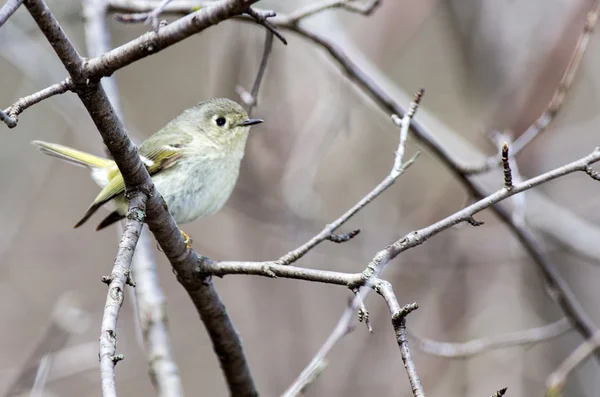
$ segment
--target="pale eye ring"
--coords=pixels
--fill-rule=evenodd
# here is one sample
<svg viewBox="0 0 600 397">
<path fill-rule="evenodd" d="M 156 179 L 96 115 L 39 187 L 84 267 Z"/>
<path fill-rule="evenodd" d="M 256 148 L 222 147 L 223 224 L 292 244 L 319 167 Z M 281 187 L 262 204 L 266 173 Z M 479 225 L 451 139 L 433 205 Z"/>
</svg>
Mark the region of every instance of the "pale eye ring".
<svg viewBox="0 0 600 397">
<path fill-rule="evenodd" d="M 221 127 L 225 125 L 226 123 L 226 119 L 224 117 L 220 116 L 215 119 L 215 121 L 216 125 Z"/>
</svg>

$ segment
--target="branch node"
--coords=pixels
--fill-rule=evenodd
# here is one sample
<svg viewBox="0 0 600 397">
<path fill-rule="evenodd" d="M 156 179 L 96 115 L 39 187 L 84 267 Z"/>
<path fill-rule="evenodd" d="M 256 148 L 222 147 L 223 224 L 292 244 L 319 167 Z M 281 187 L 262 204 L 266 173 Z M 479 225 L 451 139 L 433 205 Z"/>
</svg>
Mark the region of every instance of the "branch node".
<svg viewBox="0 0 600 397">
<path fill-rule="evenodd" d="M 124 274 L 125 274 L 126 280 L 126 284 L 131 286 L 132 287 L 136 287 L 136 284 L 132 277 L 132 273 L 130 269 L 127 269 Z"/>
<path fill-rule="evenodd" d="M 395 324 L 404 320 L 407 315 L 419 308 L 419 307 L 418 303 L 414 302 L 413 302 L 402 307 L 399 311 L 395 312 L 392 316 L 392 322 Z"/>
<path fill-rule="evenodd" d="M 477 227 L 482 225 L 486 222 L 476 220 L 473 216 L 471 216 L 466 219 L 466 220 L 469 224 L 475 227 Z"/>
<path fill-rule="evenodd" d="M 107 285 L 110 285 L 111 283 L 114 279 L 114 275 L 111 274 L 111 275 L 101 277 L 101 281 Z"/>
<path fill-rule="evenodd" d="M 588 165 L 585 169 L 585 173 L 593 179 L 597 181 L 600 181 L 600 172 L 597 171 L 592 168 L 592 167 Z"/>
<path fill-rule="evenodd" d="M 118 354 L 113 356 L 112 355 L 111 359 L 115 366 L 119 361 L 125 360 L 124 359 L 124 355 L 122 354 Z"/>
<path fill-rule="evenodd" d="M 273 271 L 270 264 L 266 264 L 262 266 L 262 270 L 264 274 L 268 277 L 274 278 L 278 278 L 276 274 Z"/>
<path fill-rule="evenodd" d="M 504 186 L 507 190 L 511 190 L 513 188 L 512 179 L 512 172 L 510 167 L 509 158 L 509 147 L 507 142 L 504 142 L 502 149 L 502 160 L 504 176 Z"/>
<path fill-rule="evenodd" d="M 257 10 L 252 8 L 247 8 L 246 13 L 251 17 L 259 24 L 263 26 L 274 35 L 285 45 L 287 45 L 287 41 L 284 37 L 271 22 L 266 19 L 268 18 L 276 16 L 276 12 L 272 11 Z"/>
<path fill-rule="evenodd" d="M 342 243 L 346 242 L 350 240 L 360 233 L 361 229 L 355 229 L 350 232 L 342 234 L 333 234 L 329 235 L 326 239 L 335 243 Z"/>
</svg>

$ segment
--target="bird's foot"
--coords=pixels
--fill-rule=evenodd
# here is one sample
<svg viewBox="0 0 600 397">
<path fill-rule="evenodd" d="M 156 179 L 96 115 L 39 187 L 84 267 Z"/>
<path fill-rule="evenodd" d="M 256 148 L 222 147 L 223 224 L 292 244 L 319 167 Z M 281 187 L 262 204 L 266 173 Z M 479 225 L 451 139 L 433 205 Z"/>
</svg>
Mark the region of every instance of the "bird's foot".
<svg viewBox="0 0 600 397">
<path fill-rule="evenodd" d="M 189 235 L 187 235 L 184 231 L 180 229 L 180 232 L 182 236 L 184 239 L 185 244 L 187 249 L 190 249 L 191 247 L 192 240 Z"/>
</svg>

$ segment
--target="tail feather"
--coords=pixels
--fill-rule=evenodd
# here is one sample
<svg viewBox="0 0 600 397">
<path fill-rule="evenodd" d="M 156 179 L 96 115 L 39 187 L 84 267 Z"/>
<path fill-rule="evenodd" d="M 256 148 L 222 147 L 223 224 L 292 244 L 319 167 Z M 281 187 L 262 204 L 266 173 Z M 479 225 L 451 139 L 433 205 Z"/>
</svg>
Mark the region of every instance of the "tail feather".
<svg viewBox="0 0 600 397">
<path fill-rule="evenodd" d="M 106 185 L 108 178 L 108 172 L 114 165 L 114 161 L 96 156 L 58 144 L 50 143 L 36 140 L 31 142 L 43 153 L 77 165 L 89 168 L 92 172 L 92 177 L 98 184 L 102 186 Z M 75 229 L 80 226 L 88 220 L 104 202 L 99 202 L 91 205 L 81 219 L 74 226 Z"/>
<path fill-rule="evenodd" d="M 38 147 L 42 153 L 49 155 L 74 164 L 91 168 L 108 168 L 114 163 L 110 160 L 96 156 L 61 145 L 36 140 L 31 143 Z"/>
</svg>

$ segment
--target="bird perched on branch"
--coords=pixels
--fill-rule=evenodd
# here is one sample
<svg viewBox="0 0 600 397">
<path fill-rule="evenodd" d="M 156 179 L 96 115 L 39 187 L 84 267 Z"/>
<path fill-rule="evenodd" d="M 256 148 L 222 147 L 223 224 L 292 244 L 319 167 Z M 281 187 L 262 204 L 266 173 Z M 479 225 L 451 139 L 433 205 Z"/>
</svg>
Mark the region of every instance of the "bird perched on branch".
<svg viewBox="0 0 600 397">
<path fill-rule="evenodd" d="M 186 110 L 141 144 L 138 152 L 158 191 L 164 199 L 170 213 L 178 225 L 188 223 L 198 218 L 211 215 L 220 210 L 228 199 L 237 181 L 241 161 L 243 157 L 250 126 L 261 123 L 261 119 L 251 119 L 239 104 L 229 99 L 219 98 L 202 102 Z M 96 230 L 102 229 L 124 218 L 128 209 L 123 178 L 114 161 L 60 145 L 36 140 L 32 142 L 44 153 L 89 169 L 93 179 L 102 189 L 83 216 L 73 227 L 77 228 L 82 225 L 103 205 L 110 202 L 115 210 L 101 221 Z M 181 231 L 189 248 L 190 238 Z"/>
</svg>

